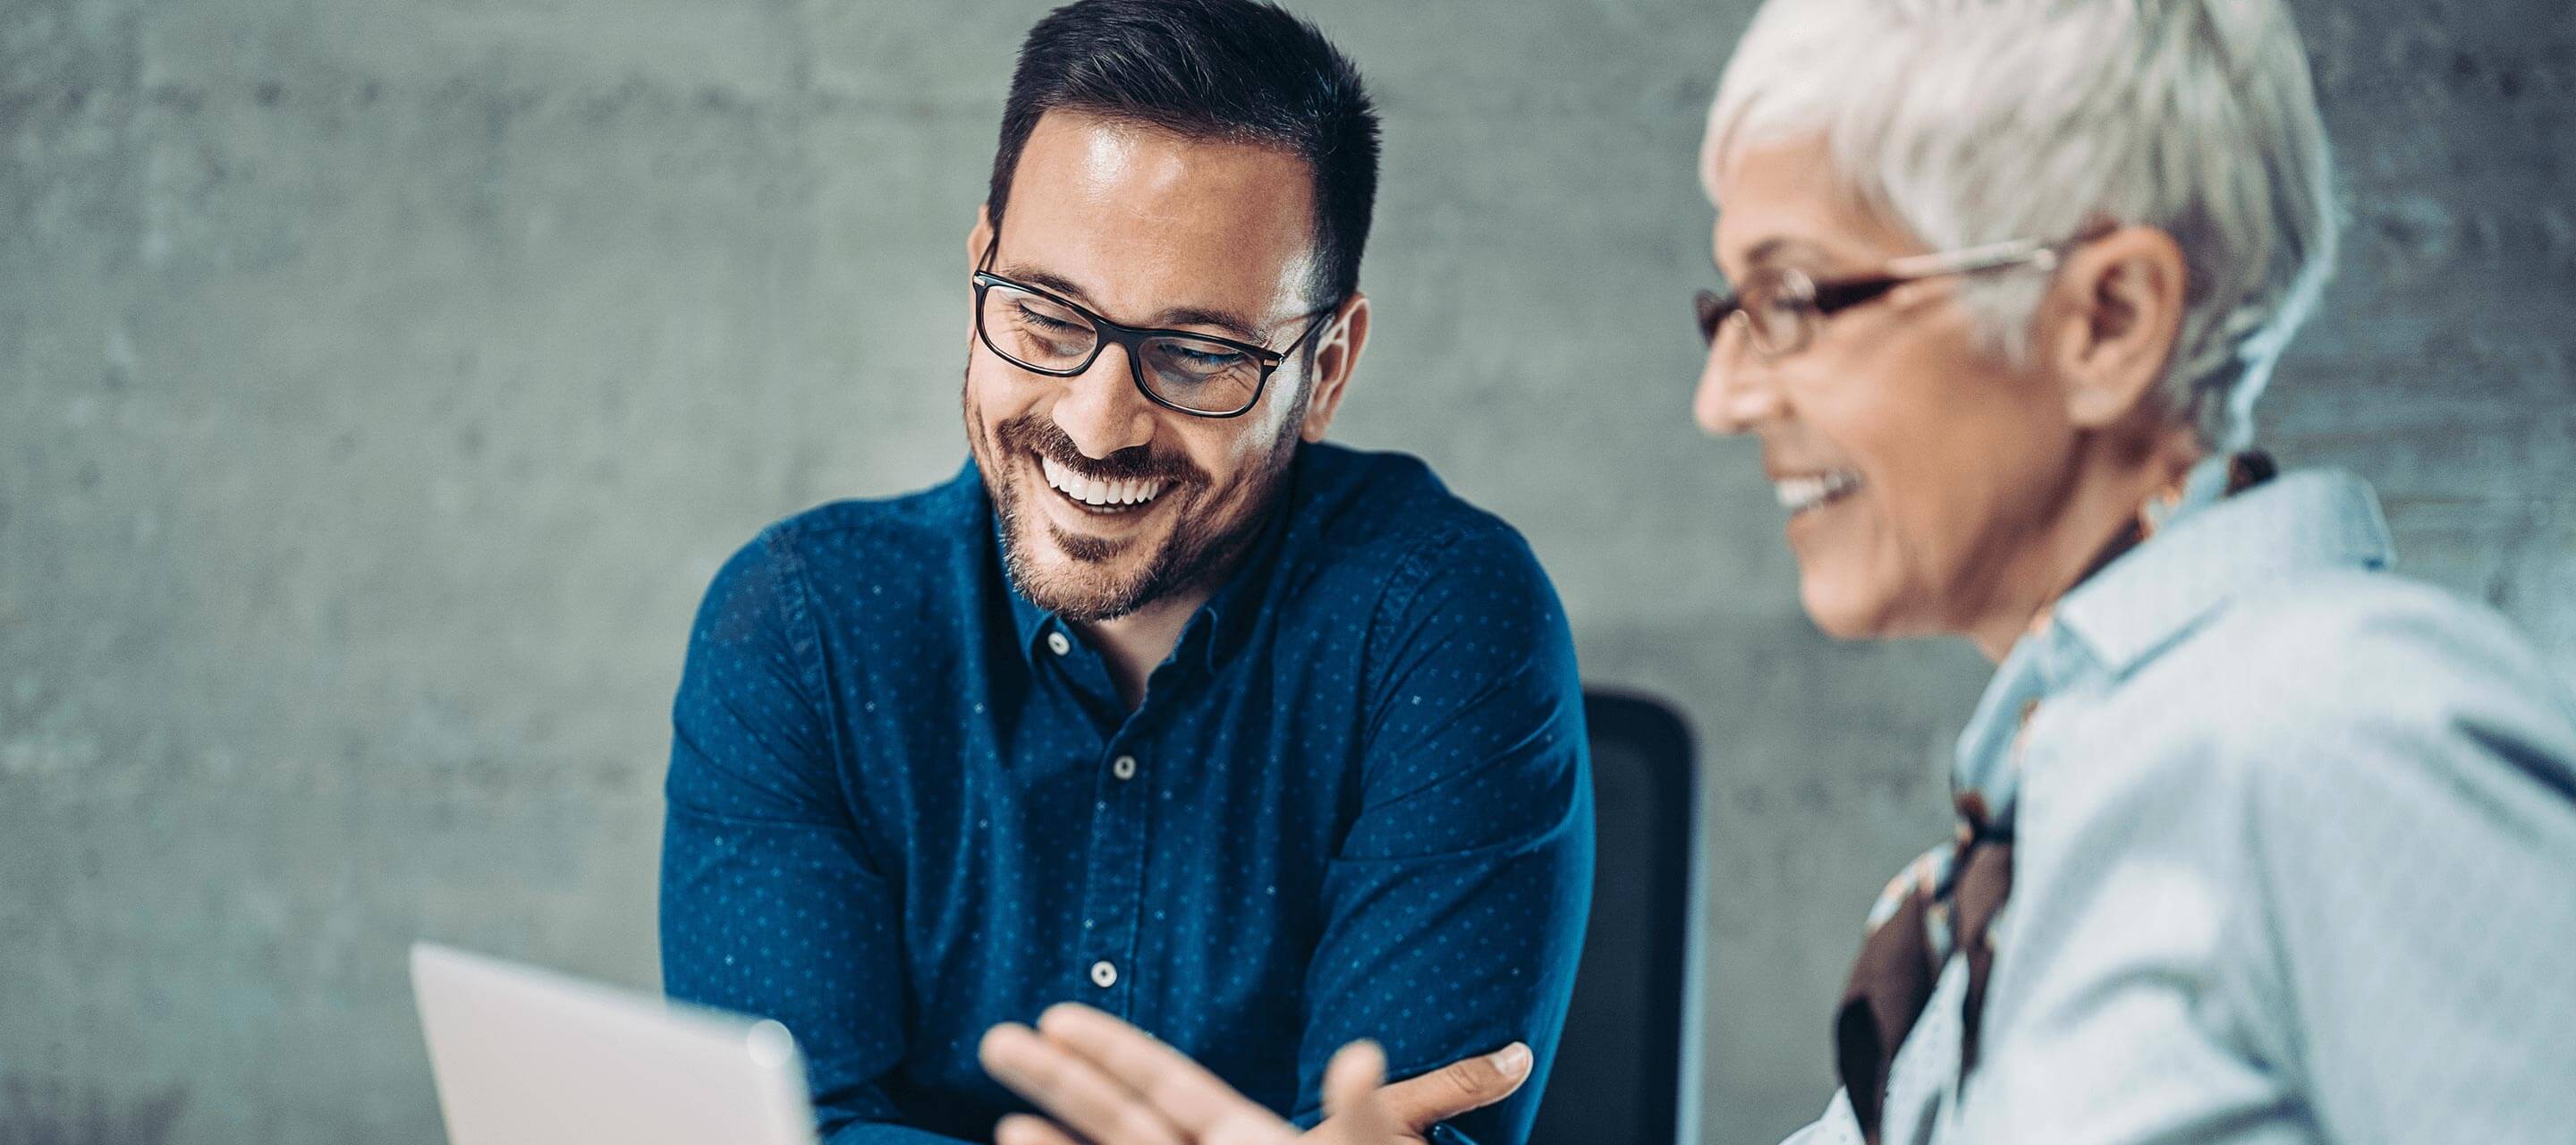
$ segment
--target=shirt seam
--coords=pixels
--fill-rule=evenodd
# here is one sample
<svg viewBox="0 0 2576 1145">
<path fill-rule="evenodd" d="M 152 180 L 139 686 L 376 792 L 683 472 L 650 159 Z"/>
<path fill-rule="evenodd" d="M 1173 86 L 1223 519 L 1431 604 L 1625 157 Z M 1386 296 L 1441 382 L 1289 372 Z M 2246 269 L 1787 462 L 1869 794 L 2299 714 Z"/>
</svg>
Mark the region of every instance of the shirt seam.
<svg viewBox="0 0 2576 1145">
<path fill-rule="evenodd" d="M 837 696 L 832 689 L 828 665 L 823 661 L 821 624 L 811 604 L 804 561 L 797 547 L 799 527 L 783 524 L 767 532 L 764 542 L 776 561 L 774 576 L 779 583 L 783 627 L 802 682 L 808 691 L 828 746 L 835 785 L 842 800 L 843 812 L 864 854 L 872 851 L 859 824 L 849 783 L 850 762 L 842 730 Z M 883 866 L 870 852 L 869 863 L 881 873 Z"/>
<path fill-rule="evenodd" d="M 1401 616 L 1429 582 L 1432 552 L 1459 539 L 1467 532 L 1463 522 L 1445 521 L 1419 535 L 1405 550 L 1395 575 L 1389 577 L 1371 613 L 1368 630 L 1363 637 L 1361 678 L 1374 694 L 1376 686 L 1390 682 L 1379 677 L 1387 667 L 1378 645 L 1393 618 Z M 1354 716 L 1360 723 L 1358 740 L 1362 762 L 1358 794 L 1365 805 L 1372 748 L 1379 730 L 1379 709 L 1372 705 L 1357 705 Z"/>
</svg>

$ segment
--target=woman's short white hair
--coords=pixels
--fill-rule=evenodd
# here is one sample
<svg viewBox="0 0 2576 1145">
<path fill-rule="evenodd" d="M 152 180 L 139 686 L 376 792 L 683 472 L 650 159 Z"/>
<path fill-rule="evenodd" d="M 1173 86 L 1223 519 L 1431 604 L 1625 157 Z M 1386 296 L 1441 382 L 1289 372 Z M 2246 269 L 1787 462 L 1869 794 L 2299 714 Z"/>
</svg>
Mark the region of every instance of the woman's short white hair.
<svg viewBox="0 0 2576 1145">
<path fill-rule="evenodd" d="M 1749 146 L 1823 136 L 1855 202 L 1903 226 L 1936 251 L 2023 238 L 2066 239 L 2103 224 L 2156 226 L 2178 242 L 2187 260 L 2186 312 L 2166 383 L 2171 406 L 2211 449 L 2237 448 L 2251 435 L 2251 409 L 2285 343 L 2312 307 L 2333 262 L 2336 241 L 2330 159 L 2303 47 L 2283 0 L 1768 0 L 1739 46 L 1714 101 L 1700 164 L 1713 201 L 1726 167 Z M 2042 287 L 2036 275 L 1998 275 L 1970 293 L 1998 353 L 2019 355 Z"/>
</svg>

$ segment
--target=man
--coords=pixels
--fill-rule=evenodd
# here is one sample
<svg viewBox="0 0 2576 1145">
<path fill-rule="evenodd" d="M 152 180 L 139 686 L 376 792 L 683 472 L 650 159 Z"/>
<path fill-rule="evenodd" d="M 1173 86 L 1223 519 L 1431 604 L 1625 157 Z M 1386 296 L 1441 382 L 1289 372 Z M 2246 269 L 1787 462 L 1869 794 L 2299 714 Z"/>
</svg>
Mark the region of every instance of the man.
<svg viewBox="0 0 2576 1145">
<path fill-rule="evenodd" d="M 1509 527 L 1455 499 L 1416 461 L 1322 444 L 1366 342 L 1371 314 L 1356 281 L 1375 191 L 1376 119 L 1352 66 L 1309 25 L 1252 0 L 1088 0 L 1054 11 L 1029 33 L 1010 89 L 988 200 L 965 242 L 968 352 L 962 406 L 972 462 L 950 483 L 907 497 L 827 505 L 772 526 L 727 563 L 701 607 L 676 708 L 660 925 L 671 996 L 780 1019 L 805 1047 L 824 1134 L 835 1145 L 982 1138 L 1017 1104 L 976 1062 L 987 1028 L 1077 1000 L 1155 1032 L 1276 1113 L 1313 1125 L 1328 1054 L 1348 1041 L 1376 1039 L 1399 1076 L 1502 1051 L 1494 1087 L 1451 1099 L 1440 1074 L 1417 1090 L 1419 1119 L 1461 1112 L 1528 1078 L 1517 1095 L 1433 1131 L 1495 1144 L 1525 1137 L 1569 994 L 1590 883 L 1591 810 L 1578 678 L 1561 608 L 1526 546 Z"/>
</svg>

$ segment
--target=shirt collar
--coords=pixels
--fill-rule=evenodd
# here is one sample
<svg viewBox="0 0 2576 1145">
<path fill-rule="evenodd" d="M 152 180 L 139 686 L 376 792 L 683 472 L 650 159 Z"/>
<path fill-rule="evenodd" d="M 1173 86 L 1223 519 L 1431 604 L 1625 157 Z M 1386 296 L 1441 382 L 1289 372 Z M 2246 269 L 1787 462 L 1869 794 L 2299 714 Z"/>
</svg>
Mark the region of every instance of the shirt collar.
<svg viewBox="0 0 2576 1145">
<path fill-rule="evenodd" d="M 2167 646 L 2231 597 L 2294 570 L 2327 567 L 2386 568 L 2395 556 L 2377 498 L 2367 484 L 2346 472 L 2318 470 L 2284 474 L 2246 492 L 2194 508 L 2074 590 L 2056 607 L 2054 628 L 2063 628 L 2108 673 L 2120 676 Z M 2203 465 L 2226 463 L 2219 457 Z"/>
<path fill-rule="evenodd" d="M 1019 587 L 1004 556 L 1007 549 L 999 513 L 990 500 L 988 491 L 986 506 L 987 523 L 991 539 L 991 558 L 997 570 L 1013 619 L 1018 648 L 1026 664 L 1033 669 L 1041 662 L 1053 656 L 1040 654 L 1041 645 L 1049 635 L 1060 632 L 1069 640 L 1072 636 L 1070 625 L 1052 610 L 1044 609 L 1029 600 Z"/>
<path fill-rule="evenodd" d="M 1060 623 L 1054 612 L 1038 608 L 1020 592 L 1003 557 L 1005 547 L 999 514 L 975 460 L 970 454 L 955 482 L 962 487 L 970 487 L 985 523 L 988 541 L 987 556 L 1011 612 L 1019 649 L 1025 662 L 1033 667 L 1037 661 L 1037 648 L 1043 637 Z"/>
<path fill-rule="evenodd" d="M 2226 497 L 2228 457 L 2220 456 L 2195 466 L 2177 503 L 2159 512 L 2154 534 L 2083 582 L 2055 606 L 2047 623 L 2015 643 L 1987 687 L 1958 742 L 1953 768 L 1954 787 L 1983 795 L 1998 826 L 2009 831 L 2017 797 L 2017 749 L 2022 729 L 2039 702 L 2098 672 L 2116 678 L 2171 644 L 2231 596 L 2296 568 L 2386 567 L 2394 558 L 2377 500 L 2367 485 L 2349 474 L 2324 470 L 2283 475 Z"/>
<path fill-rule="evenodd" d="M 1286 539 L 1297 504 L 1305 451 L 1300 449 L 1257 539 L 1249 546 L 1230 577 L 1209 599 L 1183 634 L 1180 649 L 1187 650 L 1192 639 L 1198 639 L 1206 668 L 1211 674 L 1231 658 L 1253 631 L 1270 595 L 1270 587 L 1288 543 Z"/>
<path fill-rule="evenodd" d="M 1005 562 L 1003 577 L 1018 636 L 1018 646 L 1026 662 L 1033 667 L 1039 662 L 1038 645 L 1047 633 L 1056 631 L 1064 623 L 1053 611 L 1041 609 L 1026 598 L 1011 579 Z M 999 561 L 1002 543 L 997 518 L 995 524 L 995 554 Z"/>
</svg>

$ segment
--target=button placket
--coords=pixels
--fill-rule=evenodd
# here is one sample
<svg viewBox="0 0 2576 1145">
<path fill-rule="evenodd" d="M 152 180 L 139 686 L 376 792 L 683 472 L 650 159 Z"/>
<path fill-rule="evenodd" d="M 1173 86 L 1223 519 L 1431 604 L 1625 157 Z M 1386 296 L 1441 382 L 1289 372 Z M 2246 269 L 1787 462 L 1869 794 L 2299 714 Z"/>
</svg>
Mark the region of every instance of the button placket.
<svg viewBox="0 0 2576 1145">
<path fill-rule="evenodd" d="M 1091 1003 L 1121 1017 L 1128 1016 L 1136 1000 L 1134 974 L 1142 923 L 1146 821 L 1150 812 L 1145 789 L 1134 782 L 1143 771 L 1142 753 L 1133 749 L 1141 732 L 1133 717 L 1093 760 L 1095 782 L 1089 854 L 1093 865 L 1087 880 L 1084 933 L 1078 952 Z"/>
</svg>

